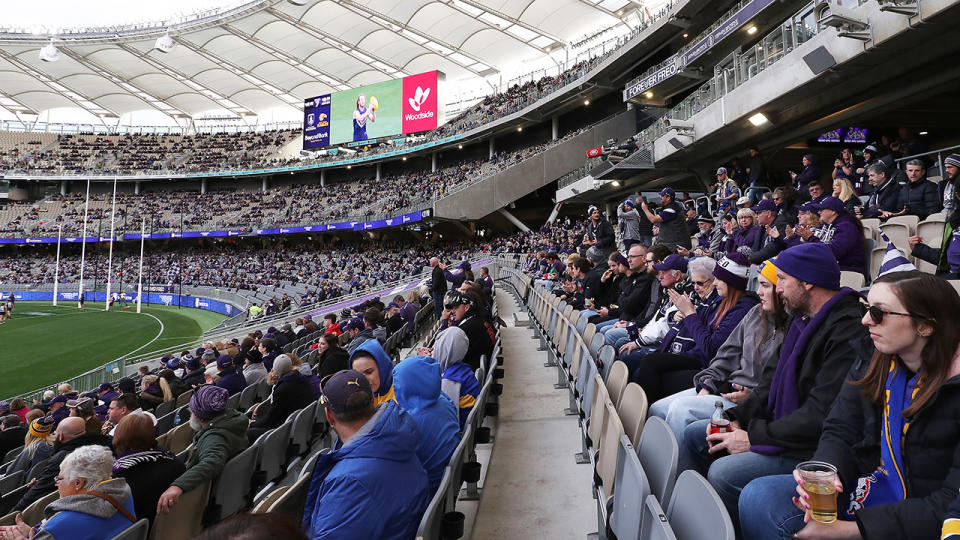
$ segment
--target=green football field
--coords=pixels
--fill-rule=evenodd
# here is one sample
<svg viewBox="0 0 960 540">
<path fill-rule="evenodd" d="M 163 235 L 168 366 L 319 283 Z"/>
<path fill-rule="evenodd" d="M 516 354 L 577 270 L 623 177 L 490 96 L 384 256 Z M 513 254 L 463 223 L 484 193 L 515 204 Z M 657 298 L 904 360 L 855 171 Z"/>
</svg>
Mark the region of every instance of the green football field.
<svg viewBox="0 0 960 540">
<path fill-rule="evenodd" d="M 103 311 L 103 302 L 88 302 L 83 311 L 78 310 L 74 302 L 60 302 L 56 308 L 49 302 L 22 302 L 17 302 L 13 318 L 0 326 L 0 400 L 48 385 L 64 381 L 130 353 L 138 355 L 194 340 L 226 318 L 222 315 L 204 310 L 163 306 L 143 306 L 141 315 L 136 313 L 134 304 L 129 310 L 115 308 L 108 312 Z"/>
</svg>

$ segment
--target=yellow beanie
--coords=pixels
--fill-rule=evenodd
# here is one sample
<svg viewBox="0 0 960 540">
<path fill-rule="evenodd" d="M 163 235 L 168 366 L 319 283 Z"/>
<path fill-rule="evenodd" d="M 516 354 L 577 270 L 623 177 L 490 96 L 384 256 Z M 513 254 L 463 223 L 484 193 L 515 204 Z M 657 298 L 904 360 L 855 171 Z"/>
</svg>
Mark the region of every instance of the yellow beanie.
<svg viewBox="0 0 960 540">
<path fill-rule="evenodd" d="M 776 285 L 778 280 L 776 273 L 776 267 L 775 265 L 776 257 L 764 261 L 759 268 L 759 274 L 769 280 L 772 284 Z"/>
</svg>

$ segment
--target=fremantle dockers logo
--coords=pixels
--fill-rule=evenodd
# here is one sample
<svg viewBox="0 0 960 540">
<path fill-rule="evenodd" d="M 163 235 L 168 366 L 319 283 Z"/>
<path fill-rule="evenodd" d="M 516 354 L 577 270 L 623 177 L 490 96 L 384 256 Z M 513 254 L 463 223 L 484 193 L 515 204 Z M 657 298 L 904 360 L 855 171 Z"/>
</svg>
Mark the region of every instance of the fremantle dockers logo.
<svg viewBox="0 0 960 540">
<path fill-rule="evenodd" d="M 162 303 L 168 306 L 172 304 L 173 297 L 170 295 L 159 295 L 159 297 Z"/>
</svg>

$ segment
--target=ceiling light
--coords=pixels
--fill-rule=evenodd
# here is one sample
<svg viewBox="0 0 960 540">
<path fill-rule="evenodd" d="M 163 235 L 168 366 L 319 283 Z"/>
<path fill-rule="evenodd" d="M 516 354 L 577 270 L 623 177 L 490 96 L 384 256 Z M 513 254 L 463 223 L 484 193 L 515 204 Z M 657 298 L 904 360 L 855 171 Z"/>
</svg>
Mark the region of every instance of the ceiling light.
<svg viewBox="0 0 960 540">
<path fill-rule="evenodd" d="M 688 33 L 685 33 L 681 36 L 686 39 L 687 37 L 688 39 Z"/>
<path fill-rule="evenodd" d="M 405 157 L 404 155 L 402 158 L 402 161 L 406 161 L 407 159 L 406 155 Z"/>
<path fill-rule="evenodd" d="M 585 106 L 586 106 L 590 105 L 590 101 L 589 99 L 585 99 L 584 102 L 583 102 Z"/>
<path fill-rule="evenodd" d="M 923 131 L 919 132 L 919 135 L 922 136 L 928 135 L 928 131 Z"/>
<path fill-rule="evenodd" d="M 545 51 L 549 53 L 551 51 L 551 47 L 549 46 L 548 45 L 545 49 Z"/>
<path fill-rule="evenodd" d="M 346 165 L 348 166 L 345 168 L 350 169 L 352 168 L 352 165 Z"/>
<path fill-rule="evenodd" d="M 747 32 L 750 36 L 751 35 L 755 34 L 758 30 L 757 26 L 755 25 L 751 25 L 748 29 L 747 27 Z"/>
<path fill-rule="evenodd" d="M 749 122 L 754 126 L 758 127 L 765 124 L 769 122 L 768 118 L 762 113 L 758 112 L 748 118 Z"/>
<path fill-rule="evenodd" d="M 522 126 L 518 126 L 517 129 L 518 132 L 522 132 L 523 129 Z"/>
<path fill-rule="evenodd" d="M 58 48 L 51 42 L 41 48 L 39 54 L 39 59 L 46 62 L 53 62 L 58 60 L 60 56 L 60 52 Z"/>
<path fill-rule="evenodd" d="M 310 0 L 288 0 L 291 4 L 299 6 L 303 6 L 310 2 Z"/>
<path fill-rule="evenodd" d="M 620 182 L 618 181 L 613 181 L 612 184 L 613 187 L 620 187 Z"/>
<path fill-rule="evenodd" d="M 463 149 L 463 145 L 461 144 L 459 144 L 458 147 L 458 149 Z"/>
<path fill-rule="evenodd" d="M 157 39 L 153 48 L 164 53 L 171 53 L 176 48 L 177 44 L 171 36 L 167 33 Z"/>
<path fill-rule="evenodd" d="M 622 16 L 623 14 L 623 10 L 621 9 L 622 10 L 618 10 L 617 13 L 618 16 Z"/>
<path fill-rule="evenodd" d="M 643 95 L 648 99 L 652 99 L 654 96 L 653 92 L 649 91 L 648 91 Z"/>
</svg>

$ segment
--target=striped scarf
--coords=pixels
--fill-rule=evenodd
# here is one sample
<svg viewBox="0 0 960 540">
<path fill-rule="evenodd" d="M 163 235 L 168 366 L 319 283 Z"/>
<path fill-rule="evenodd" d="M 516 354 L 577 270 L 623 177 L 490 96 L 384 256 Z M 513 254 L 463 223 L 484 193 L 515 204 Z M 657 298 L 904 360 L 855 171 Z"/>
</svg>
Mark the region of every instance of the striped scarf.
<svg viewBox="0 0 960 540">
<path fill-rule="evenodd" d="M 147 450 L 137 452 L 123 453 L 117 458 L 112 468 L 113 472 L 116 473 L 130 469 L 142 464 L 156 463 L 162 461 L 175 459 L 173 455 L 163 450 Z"/>
</svg>

